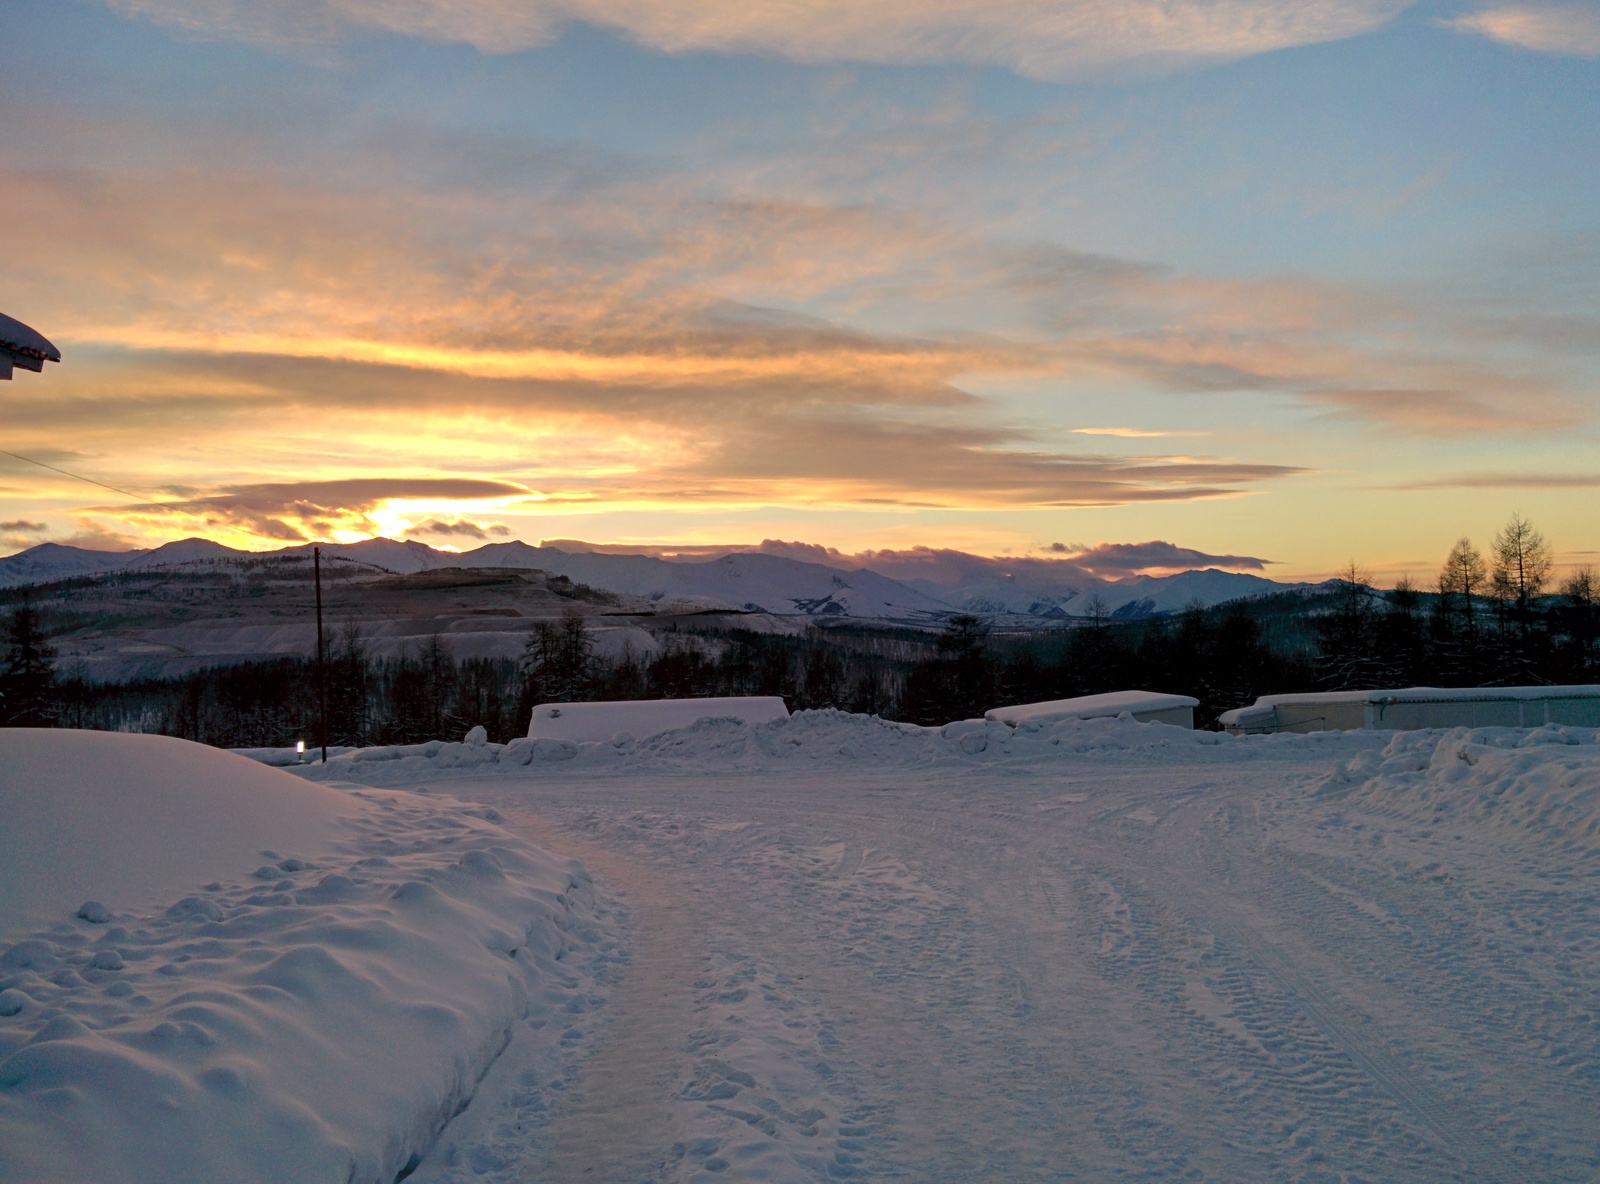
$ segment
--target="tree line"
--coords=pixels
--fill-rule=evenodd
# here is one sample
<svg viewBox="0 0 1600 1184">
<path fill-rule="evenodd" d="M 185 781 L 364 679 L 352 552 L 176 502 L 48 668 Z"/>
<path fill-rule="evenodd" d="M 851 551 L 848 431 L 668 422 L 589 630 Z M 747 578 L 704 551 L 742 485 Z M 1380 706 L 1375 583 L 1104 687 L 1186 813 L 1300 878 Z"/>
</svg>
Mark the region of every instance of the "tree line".
<svg viewBox="0 0 1600 1184">
<path fill-rule="evenodd" d="M 1600 682 L 1600 610 L 1594 571 L 1582 568 L 1552 589 L 1550 544 L 1525 520 L 1515 515 L 1484 553 L 1463 537 L 1451 548 L 1431 589 L 1404 579 L 1382 592 L 1354 564 L 1328 585 L 1137 621 L 1116 620 L 1096 599 L 1075 626 L 1046 633 L 995 634 L 981 616 L 954 614 L 938 632 L 853 625 L 811 628 L 799 637 L 717 627 L 659 633 L 652 652 L 600 653 L 586 618 L 577 612 L 532 625 L 521 658 L 456 658 L 442 638 L 428 638 L 398 655 L 373 657 L 369 640 L 355 627 L 336 635 L 326 662 L 328 744 L 406 743 L 457 736 L 481 723 L 497 741 L 523 734 L 533 706 L 540 702 L 752 695 L 781 695 L 792 710 L 829 707 L 928 725 L 973 717 L 994 706 L 1138 688 L 1193 695 L 1201 725 L 1265 693 L 1417 685 L 1457 686 Z M 318 743 L 318 673 L 312 659 L 286 657 L 120 684 L 91 683 L 79 668 L 59 672 L 36 610 L 24 600 L 10 615 L 0 672 L 0 725 L 63 726 L 160 732 L 229 748 Z"/>
</svg>

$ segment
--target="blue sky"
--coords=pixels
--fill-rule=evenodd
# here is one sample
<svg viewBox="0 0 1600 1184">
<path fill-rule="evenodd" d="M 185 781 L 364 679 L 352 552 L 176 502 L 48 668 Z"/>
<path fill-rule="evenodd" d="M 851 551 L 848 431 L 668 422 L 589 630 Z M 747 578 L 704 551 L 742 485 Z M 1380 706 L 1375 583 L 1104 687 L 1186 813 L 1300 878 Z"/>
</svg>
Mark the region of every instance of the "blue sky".
<svg viewBox="0 0 1600 1184">
<path fill-rule="evenodd" d="M 798 539 L 848 550 L 937 544 L 995 553 L 1162 538 L 1211 553 L 1267 557 L 1280 575 L 1326 575 L 1347 562 L 1427 579 L 1458 534 L 1485 538 L 1515 509 L 1535 519 L 1569 565 L 1600 555 L 1596 416 L 1600 406 L 1600 6 L 1354 0 L 792 4 L 611 0 L 117 0 L 18 5 L 0 53 L 0 183 L 11 248 L 0 270 L 0 308 L 50 335 L 67 360 L 0 388 L 1 445 L 149 497 L 117 501 L 17 461 L 0 468 L 0 551 L 50 539 L 133 546 L 198 532 L 248 546 L 385 531 L 458 546 L 471 532 L 428 537 L 429 523 L 467 524 L 490 536 L 662 544 Z"/>
</svg>

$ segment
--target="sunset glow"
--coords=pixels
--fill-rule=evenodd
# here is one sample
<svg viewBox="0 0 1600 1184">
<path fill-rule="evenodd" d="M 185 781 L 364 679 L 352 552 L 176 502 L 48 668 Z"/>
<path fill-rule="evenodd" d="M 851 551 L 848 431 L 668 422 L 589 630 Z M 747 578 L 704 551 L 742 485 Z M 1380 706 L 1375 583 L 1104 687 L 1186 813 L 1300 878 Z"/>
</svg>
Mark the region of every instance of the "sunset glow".
<svg viewBox="0 0 1600 1184">
<path fill-rule="evenodd" d="M 1488 535 L 1515 509 L 1540 524 L 1564 568 L 1600 557 L 1593 496 L 1600 390 L 1600 89 L 1596 25 L 1585 6 L 1378 2 L 1158 4 L 1121 0 L 999 4 L 609 4 L 432 0 L 414 5 L 78 0 L 33 5 L 0 50 L 0 202 L 10 226 L 0 306 L 60 346 L 63 364 L 0 386 L 0 447 L 55 469 L 0 456 L 0 555 L 50 540 L 120 548 L 200 534 L 243 548 L 390 535 L 457 549 L 507 537 L 667 547 L 796 538 L 846 552 L 927 544 L 1004 555 L 1143 539 L 1273 560 L 1281 577 L 1326 576 L 1353 558 L 1380 576 L 1430 575 L 1455 537 Z"/>
</svg>

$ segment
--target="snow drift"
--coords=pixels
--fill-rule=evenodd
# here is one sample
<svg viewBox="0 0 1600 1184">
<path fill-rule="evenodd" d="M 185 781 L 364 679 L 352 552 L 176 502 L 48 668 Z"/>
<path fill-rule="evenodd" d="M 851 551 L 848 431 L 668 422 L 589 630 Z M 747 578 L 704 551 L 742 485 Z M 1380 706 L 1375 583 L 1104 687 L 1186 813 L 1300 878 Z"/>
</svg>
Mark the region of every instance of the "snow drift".
<svg viewBox="0 0 1600 1184">
<path fill-rule="evenodd" d="M 550 1009 L 562 973 L 557 963 L 578 939 L 590 942 L 588 878 L 578 864 L 553 857 L 497 827 L 495 812 L 425 795 L 316 785 L 233 755 L 165 738 L 70 732 L 0 732 L 0 804 L 7 810 L 5 879 L 9 917 L 49 915 L 44 927 L 0 929 L 0 1178 L 7 1181 L 390 1182 L 418 1155 L 465 1100 L 529 1007 Z"/>
<path fill-rule="evenodd" d="M 348 778 L 370 784 L 401 784 L 429 772 L 470 769 L 481 775 L 521 775 L 524 771 L 586 769 L 689 771 L 799 767 L 846 769 L 872 763 L 892 767 L 951 767 L 996 763 L 1036 766 L 1112 752 L 1135 754 L 1141 759 L 1195 759 L 1196 754 L 1228 752 L 1218 760 L 1248 760 L 1283 752 L 1316 749 L 1343 755 L 1381 746 L 1382 737 L 1369 733 L 1325 733 L 1242 737 L 1126 718 L 1027 720 L 1013 727 L 997 720 L 973 719 L 930 728 L 824 708 L 760 723 L 712 718 L 638 739 L 623 732 L 605 741 L 578 741 L 549 737 L 521 738 L 505 744 L 433 741 L 421 744 L 362 748 L 330 759 L 328 766 L 307 766 L 302 775 L 317 779 Z M 271 750 L 258 750 L 258 759 L 275 760 Z"/>
<path fill-rule="evenodd" d="M 1494 728 L 1399 732 L 1380 750 L 1371 750 L 1341 764 L 1318 788 L 1323 796 L 1342 797 L 1375 813 L 1416 822 L 1463 824 L 1509 845 L 1533 843 L 1545 851 L 1559 850 L 1588 859 L 1600 854 L 1600 732 L 1552 724 L 1534 729 Z"/>
<path fill-rule="evenodd" d="M 527 737 L 591 742 L 605 740 L 624 734 L 630 737 L 644 737 L 691 725 L 705 718 L 730 719 L 745 723 L 761 723 L 788 718 L 789 712 L 780 696 L 745 696 L 600 702 L 542 703 L 533 708 Z"/>
</svg>

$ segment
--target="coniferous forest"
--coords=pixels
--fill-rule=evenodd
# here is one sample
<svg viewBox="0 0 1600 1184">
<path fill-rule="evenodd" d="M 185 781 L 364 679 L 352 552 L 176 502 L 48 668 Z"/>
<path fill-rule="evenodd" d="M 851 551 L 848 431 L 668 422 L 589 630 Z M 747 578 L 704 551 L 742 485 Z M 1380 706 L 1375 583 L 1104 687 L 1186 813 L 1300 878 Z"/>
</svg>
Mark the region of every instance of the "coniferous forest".
<svg viewBox="0 0 1600 1184">
<path fill-rule="evenodd" d="M 532 707 L 539 702 L 780 694 L 792 709 L 833 708 L 922 724 L 970 718 L 996 706 L 1135 688 L 1194 695 L 1200 727 L 1265 693 L 1421 685 L 1482 686 L 1600 682 L 1600 587 L 1592 570 L 1580 569 L 1551 589 L 1550 547 L 1530 525 L 1515 516 L 1484 555 L 1466 538 L 1453 545 L 1435 583 L 1425 590 L 1405 581 L 1381 591 L 1354 565 L 1329 584 L 1140 620 L 1119 620 L 1096 608 L 1064 628 L 998 633 L 976 615 L 953 615 L 939 632 L 861 624 L 815 625 L 799 636 L 684 623 L 657 634 L 658 649 L 649 655 L 599 655 L 587 619 L 575 612 L 532 625 L 521 659 L 457 659 L 441 637 L 429 638 L 397 656 L 374 658 L 360 629 L 348 628 L 332 636 L 325 665 L 327 744 L 366 745 L 454 738 L 480 723 L 496 741 L 524 734 Z M 179 678 L 102 685 L 58 667 L 37 610 L 24 598 L 8 614 L 0 663 L 0 724 L 160 732 L 229 748 L 318 743 L 319 675 L 313 658 L 279 658 L 207 669 Z"/>
</svg>

